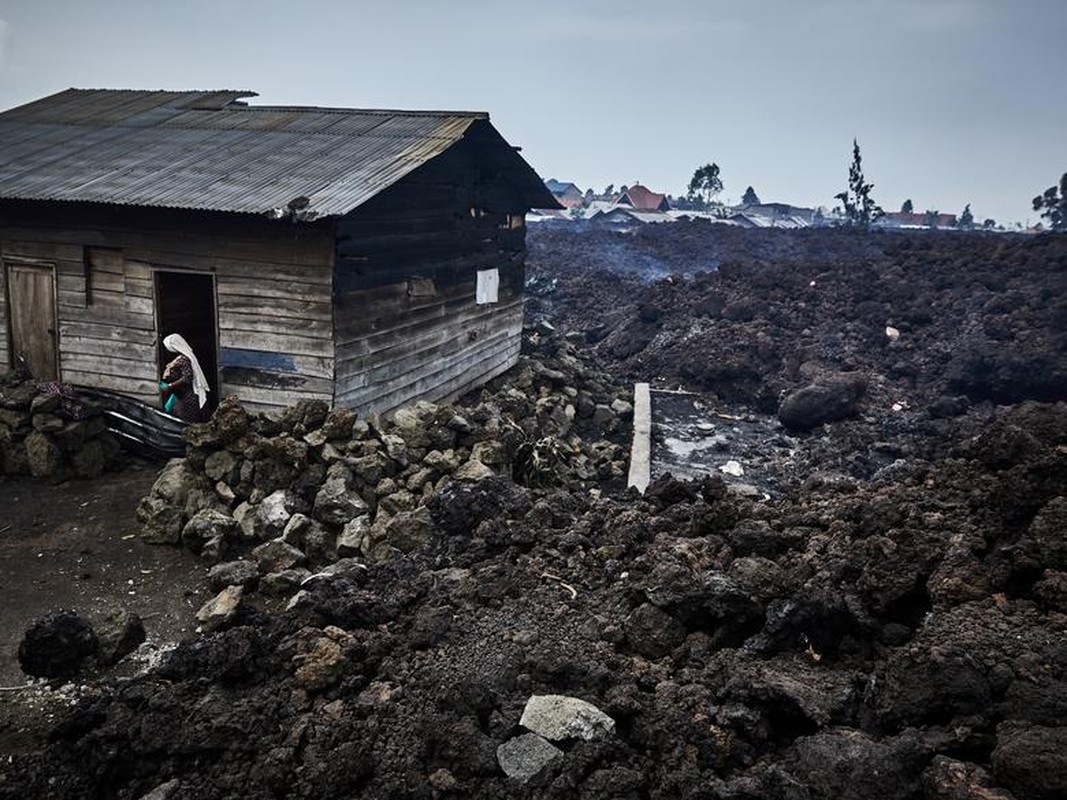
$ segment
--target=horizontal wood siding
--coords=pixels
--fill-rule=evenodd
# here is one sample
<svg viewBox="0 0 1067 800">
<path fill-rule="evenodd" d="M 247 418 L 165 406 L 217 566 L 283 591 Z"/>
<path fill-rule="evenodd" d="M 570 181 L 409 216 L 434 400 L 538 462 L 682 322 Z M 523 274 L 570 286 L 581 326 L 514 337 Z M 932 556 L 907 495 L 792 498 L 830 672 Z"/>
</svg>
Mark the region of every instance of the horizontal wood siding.
<svg viewBox="0 0 1067 800">
<path fill-rule="evenodd" d="M 4 254 L 46 260 L 56 264 L 61 380 L 120 392 L 150 403 L 159 402 L 157 352 L 160 332 L 155 329 L 155 270 L 191 270 L 215 275 L 220 396 L 237 395 L 253 410 L 277 409 L 303 398 L 333 399 L 332 295 L 333 233 L 331 225 L 298 226 L 243 216 L 93 207 L 56 208 L 47 204 L 7 204 L 0 225 L 0 247 Z M 87 274 L 82 261 L 86 252 L 91 263 Z M 6 355 L 6 319 L 3 340 Z"/>
<path fill-rule="evenodd" d="M 0 238 L 0 374 L 8 372 L 11 358 L 9 351 L 8 338 L 8 329 L 6 285 L 6 271 L 3 267 L 3 242 Z"/>
<path fill-rule="evenodd" d="M 521 199 L 502 191 L 475 167 L 476 155 L 459 145 L 338 222 L 337 260 L 334 277 L 336 405 L 356 408 L 361 413 L 386 412 L 414 399 L 449 400 L 511 367 L 518 358 L 523 317 L 524 231 L 508 227 L 508 214 L 525 213 Z M 476 305 L 475 297 L 477 270 L 499 269 L 500 287 L 498 303 Z"/>
</svg>

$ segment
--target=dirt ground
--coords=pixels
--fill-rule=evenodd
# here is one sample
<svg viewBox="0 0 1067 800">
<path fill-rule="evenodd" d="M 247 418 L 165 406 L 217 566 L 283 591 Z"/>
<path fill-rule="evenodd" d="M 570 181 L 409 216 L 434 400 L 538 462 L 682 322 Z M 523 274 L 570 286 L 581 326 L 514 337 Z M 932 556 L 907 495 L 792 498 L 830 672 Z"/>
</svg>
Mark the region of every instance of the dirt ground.
<svg viewBox="0 0 1067 800">
<path fill-rule="evenodd" d="M 159 465 L 133 462 L 120 471 L 106 474 L 99 479 L 51 485 L 27 478 L 0 478 L 0 584 L 3 588 L 3 609 L 0 615 L 0 686 L 11 687 L 27 682 L 18 665 L 17 650 L 23 634 L 33 619 L 52 610 L 73 609 L 95 623 L 117 608 L 141 615 L 148 637 L 146 651 L 186 635 L 196 626 L 193 616 L 204 600 L 204 568 L 192 554 L 177 548 L 146 546 L 137 536 L 136 505 L 154 481 Z"/>
<path fill-rule="evenodd" d="M 1067 237 L 895 236 L 828 231 L 741 231 L 677 223 L 628 236 L 548 230 L 530 234 L 530 314 L 556 331 L 461 416 L 485 452 L 503 451 L 512 407 L 532 425 L 573 399 L 575 407 L 608 389 L 606 377 L 695 391 L 718 416 L 683 421 L 717 456 L 744 466 L 744 479 L 773 476 L 775 490 L 757 495 L 733 492 L 719 475 L 685 483 L 661 475 L 643 496 L 573 479 L 526 483 L 504 475 L 441 484 L 426 501 L 430 534 L 424 543 L 384 560 L 345 558 L 306 580 L 285 611 L 249 609 L 212 634 L 192 636 L 139 673 L 82 675 L 70 690 L 18 689 L 0 699 L 0 799 L 217 800 L 292 798 L 588 798 L 592 800 L 1059 800 L 1067 795 L 1067 253 Z M 191 629 L 204 569 L 177 548 L 151 549 L 134 537 L 133 509 L 153 477 L 146 468 L 61 487 L 1 482 L 3 552 L 5 671 L 23 626 L 40 611 L 70 605 L 93 618 L 118 604 L 141 614 L 157 643 Z M 297 447 L 269 420 L 230 454 L 252 462 L 263 494 L 281 482 L 308 506 L 324 482 L 327 445 L 382 467 L 426 445 L 433 426 L 367 430 L 330 443 L 323 426 L 298 417 L 314 447 Z M 592 704 L 614 722 L 610 735 L 553 737 L 559 750 L 523 779 L 504 770 L 500 752 L 529 743 L 524 710 L 535 697 L 560 694 Z M 839 415 L 797 430 L 774 427 L 784 403 L 810 389 L 839 389 L 841 376 L 863 377 L 867 391 Z M 291 476 L 277 460 L 298 450 L 304 470 Z M 22 707 L 21 729 L 10 725 L 12 706 Z M 529 441 L 559 443 L 534 428 Z"/>
</svg>

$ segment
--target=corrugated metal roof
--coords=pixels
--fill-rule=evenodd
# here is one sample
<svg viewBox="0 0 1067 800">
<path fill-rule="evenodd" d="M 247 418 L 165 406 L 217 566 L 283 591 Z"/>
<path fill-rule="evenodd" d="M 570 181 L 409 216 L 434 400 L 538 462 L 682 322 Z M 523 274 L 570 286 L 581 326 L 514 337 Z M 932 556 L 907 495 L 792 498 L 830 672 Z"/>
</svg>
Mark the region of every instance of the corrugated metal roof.
<svg viewBox="0 0 1067 800">
<path fill-rule="evenodd" d="M 193 92 L 71 89 L 0 114 L 0 198 L 73 201 L 254 213 L 283 209 L 296 197 L 308 197 L 304 219 L 345 214 L 461 140 L 476 120 L 487 126 L 488 114 L 477 112 L 367 110 L 306 107 L 252 107 L 240 101 L 255 94 L 243 91 Z M 512 151 L 504 157 L 522 186 L 542 185 L 530 166 Z"/>
</svg>

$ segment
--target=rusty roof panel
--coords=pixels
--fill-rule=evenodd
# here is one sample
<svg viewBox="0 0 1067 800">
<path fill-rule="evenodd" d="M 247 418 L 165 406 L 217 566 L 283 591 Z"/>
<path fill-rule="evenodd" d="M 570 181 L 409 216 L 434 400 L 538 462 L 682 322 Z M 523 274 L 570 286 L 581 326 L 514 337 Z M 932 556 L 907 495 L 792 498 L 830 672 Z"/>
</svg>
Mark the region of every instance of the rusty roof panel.
<svg viewBox="0 0 1067 800">
<path fill-rule="evenodd" d="M 489 120 L 480 112 L 404 111 L 290 107 L 252 107 L 238 101 L 254 93 L 238 91 L 185 92 L 71 89 L 0 114 L 0 198 L 91 202 L 268 214 L 299 196 L 308 196 L 310 218 L 345 214 L 461 140 L 475 120 Z M 537 175 L 516 155 L 511 168 L 526 185 Z"/>
</svg>

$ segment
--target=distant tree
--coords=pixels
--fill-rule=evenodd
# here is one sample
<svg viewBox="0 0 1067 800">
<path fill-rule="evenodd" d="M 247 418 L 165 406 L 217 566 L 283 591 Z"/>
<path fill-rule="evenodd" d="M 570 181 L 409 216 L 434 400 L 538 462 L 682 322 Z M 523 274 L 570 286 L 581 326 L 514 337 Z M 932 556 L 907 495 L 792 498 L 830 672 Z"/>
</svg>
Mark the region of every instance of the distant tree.
<svg viewBox="0 0 1067 800">
<path fill-rule="evenodd" d="M 854 139 L 853 158 L 849 171 L 849 182 L 847 190 L 835 195 L 835 199 L 841 200 L 847 222 L 851 225 L 866 228 L 875 220 L 883 216 L 884 212 L 873 200 L 870 193 L 875 185 L 866 182 L 862 170 L 862 161 L 859 143 Z"/>
<path fill-rule="evenodd" d="M 996 228 L 996 221 L 991 218 L 986 218 L 982 224 L 982 228 L 986 230 L 991 230 Z"/>
<path fill-rule="evenodd" d="M 974 218 L 970 208 L 970 204 L 968 203 L 957 220 L 956 227 L 961 230 L 971 230 L 974 226 Z"/>
<path fill-rule="evenodd" d="M 940 212 L 937 210 L 927 210 L 924 215 L 924 224 L 931 229 L 935 229 L 938 227 Z"/>
<path fill-rule="evenodd" d="M 1061 176 L 1058 193 L 1056 186 L 1049 187 L 1044 193 L 1033 198 L 1033 210 L 1042 212 L 1041 216 L 1047 219 L 1051 230 L 1058 231 L 1067 230 L 1067 172 Z"/>
<path fill-rule="evenodd" d="M 901 213 L 911 214 L 914 210 L 913 203 L 910 198 L 905 200 L 900 209 Z"/>
<path fill-rule="evenodd" d="M 619 187 L 618 193 L 620 194 L 624 194 L 628 191 L 629 187 L 624 184 Z"/>
<path fill-rule="evenodd" d="M 748 186 L 741 200 L 743 206 L 759 205 L 760 201 L 752 186 Z"/>
<path fill-rule="evenodd" d="M 584 194 L 584 198 L 583 198 L 586 203 L 590 202 L 594 199 L 595 195 L 593 189 L 589 187 Z"/>
<path fill-rule="evenodd" d="M 614 195 L 614 183 L 607 185 L 604 190 L 603 195 L 604 197 L 609 198 Z"/>
<path fill-rule="evenodd" d="M 688 187 L 688 194 L 690 198 L 700 197 L 706 204 L 710 203 L 713 197 L 723 190 L 724 186 L 720 176 L 719 167 L 714 163 L 710 163 L 696 169 Z"/>
</svg>

